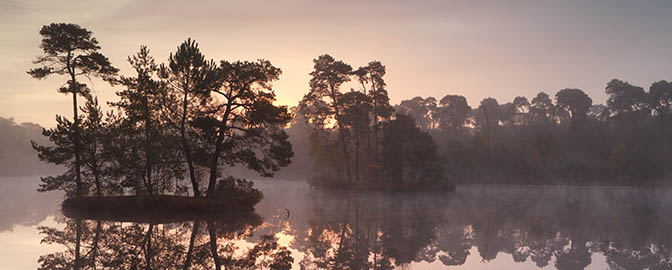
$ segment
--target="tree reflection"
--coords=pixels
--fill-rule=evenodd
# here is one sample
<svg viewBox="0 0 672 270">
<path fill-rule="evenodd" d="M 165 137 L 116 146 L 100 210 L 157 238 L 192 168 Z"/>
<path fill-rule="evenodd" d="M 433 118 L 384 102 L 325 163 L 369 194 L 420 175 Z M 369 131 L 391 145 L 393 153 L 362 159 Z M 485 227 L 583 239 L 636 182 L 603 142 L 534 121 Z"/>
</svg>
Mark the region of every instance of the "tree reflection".
<svg viewBox="0 0 672 270">
<path fill-rule="evenodd" d="M 611 269 L 672 269 L 672 236 L 666 231 L 672 223 L 667 212 L 671 205 L 664 197 L 651 191 L 640 191 L 636 194 L 614 192 L 599 195 L 579 188 L 574 194 L 551 191 L 531 192 L 522 190 L 507 194 L 481 191 L 460 192 L 449 196 L 423 193 L 414 195 L 368 194 L 347 193 L 332 195 L 319 193 L 316 197 L 313 215 L 307 222 L 309 226 L 305 233 L 297 235 L 296 248 L 306 253 L 299 265 L 304 269 L 390 269 L 417 262 L 436 262 L 448 266 L 458 266 L 464 264 L 474 248 L 483 264 L 495 259 L 502 254 L 509 254 L 516 263 L 532 260 L 539 268 L 551 265 L 558 269 L 584 269 L 592 263 L 592 253 L 603 253 Z"/>
<path fill-rule="evenodd" d="M 324 204 L 318 205 L 315 209 L 315 216 L 308 221 L 310 227 L 308 231 L 304 258 L 301 262 L 302 269 L 393 269 L 395 265 L 403 265 L 414 261 L 433 260 L 435 256 L 434 245 L 437 227 L 441 222 L 438 215 L 428 215 L 429 202 L 424 200 L 409 200 L 402 198 L 387 200 L 368 200 L 364 197 L 339 195 L 323 200 Z"/>
<path fill-rule="evenodd" d="M 293 262 L 290 251 L 277 243 L 277 239 L 272 235 L 264 235 L 252 240 L 253 230 L 262 223 L 261 217 L 253 213 L 240 213 L 234 216 L 228 216 L 209 219 L 168 223 L 143 223 L 112 220 L 95 220 L 67 219 L 64 229 L 40 227 L 40 233 L 44 235 L 43 244 L 58 244 L 64 247 L 64 251 L 44 255 L 39 258 L 40 269 L 196 269 L 268 269 L 279 270 L 290 269 Z"/>
</svg>

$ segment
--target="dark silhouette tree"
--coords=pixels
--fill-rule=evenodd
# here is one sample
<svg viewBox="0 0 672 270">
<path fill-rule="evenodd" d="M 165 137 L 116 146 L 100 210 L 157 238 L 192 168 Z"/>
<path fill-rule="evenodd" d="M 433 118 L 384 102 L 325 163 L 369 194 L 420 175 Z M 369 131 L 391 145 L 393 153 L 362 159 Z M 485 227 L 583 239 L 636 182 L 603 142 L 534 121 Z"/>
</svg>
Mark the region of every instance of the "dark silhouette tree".
<svg viewBox="0 0 672 270">
<path fill-rule="evenodd" d="M 389 119 L 394 109 L 390 104 L 385 82 L 383 78 L 386 72 L 385 67 L 380 61 L 372 61 L 366 66 L 361 67 L 353 72 L 360 83 L 364 92 L 371 100 L 370 102 L 372 109 L 370 114 L 373 119 L 373 153 L 376 158 L 378 154 L 378 140 L 379 136 L 380 122 Z"/>
<path fill-rule="evenodd" d="M 339 120 L 345 128 L 351 131 L 355 146 L 354 152 L 355 158 L 354 165 L 355 179 L 359 181 L 361 172 L 361 164 L 360 160 L 361 154 L 362 138 L 369 134 L 370 115 L 373 113 L 372 99 L 368 96 L 360 92 L 354 91 L 344 93 L 339 102 L 343 111 Z M 374 139 L 374 145 L 377 144 L 377 139 Z M 378 135 L 374 134 L 374 138 Z M 373 149 L 376 151 L 377 147 Z"/>
<path fill-rule="evenodd" d="M 412 117 L 405 115 L 397 114 L 394 119 L 384 124 L 383 135 L 381 144 L 382 148 L 381 158 L 386 175 L 391 179 L 398 183 L 408 182 L 409 183 L 438 183 L 442 176 L 441 167 L 438 163 L 438 158 L 436 155 L 436 147 L 430 135 L 424 132 L 417 127 Z"/>
<path fill-rule="evenodd" d="M 520 126 L 524 126 L 529 124 L 529 120 L 528 118 L 531 107 L 531 105 L 526 97 L 520 96 L 519 96 L 514 99 L 513 104 L 515 111 L 515 116 L 514 122 L 515 120 L 515 125 Z"/>
<path fill-rule="evenodd" d="M 42 177 L 39 191 L 64 190 L 67 197 L 89 194 L 89 186 L 94 185 L 96 196 L 103 196 L 105 190 L 112 192 L 119 190 L 111 178 L 102 178 L 108 176 L 111 158 L 104 145 L 109 145 L 109 123 L 98 104 L 97 99 L 87 95 L 87 102 L 82 109 L 83 117 L 79 137 L 80 141 L 79 154 L 81 165 L 80 171 L 81 175 L 79 188 L 72 180 L 77 173 L 75 163 L 72 130 L 73 123 L 61 116 L 56 116 L 57 124 L 55 128 L 43 130 L 43 135 L 50 139 L 53 145 L 43 146 L 33 142 L 33 148 L 38 151 L 38 156 L 41 160 L 58 165 L 64 165 L 67 169 L 62 175 Z"/>
<path fill-rule="evenodd" d="M 45 54 L 33 62 L 40 67 L 29 70 L 28 74 L 35 78 L 42 79 L 52 75 L 68 75 L 67 86 L 59 88 L 59 92 L 66 94 L 72 94 L 73 102 L 73 123 L 69 125 L 72 141 L 74 160 L 72 164 L 74 171 L 72 176 L 76 182 L 75 195 L 79 198 L 82 194 L 81 166 L 80 123 L 77 99 L 79 95 L 86 97 L 90 95 L 90 90 L 86 84 L 78 80 L 83 76 L 88 78 L 92 77 L 99 77 L 108 82 L 113 82 L 118 70 L 112 66 L 107 58 L 99 52 L 100 47 L 90 31 L 76 24 L 58 23 L 43 26 L 39 33 L 43 38 L 40 46 Z"/>
<path fill-rule="evenodd" d="M 476 109 L 474 117 L 479 128 L 480 132 L 485 134 L 485 139 L 489 150 L 492 146 L 493 137 L 495 137 L 500 125 L 499 123 L 502 117 L 502 111 L 499 104 L 496 99 L 492 98 L 486 98 L 481 101 L 480 106 Z"/>
<path fill-rule="evenodd" d="M 408 100 L 402 100 L 396 109 L 397 112 L 403 114 L 413 117 L 418 125 L 422 130 L 427 131 L 433 130 L 433 127 L 435 119 L 438 119 L 438 111 L 436 99 L 432 97 L 424 98 L 418 96 Z"/>
<path fill-rule="evenodd" d="M 137 74 L 132 77 L 121 76 L 120 82 L 126 89 L 117 92 L 120 101 L 109 103 L 123 113 L 115 127 L 116 132 L 115 157 L 118 162 L 116 166 L 119 175 L 123 178 L 123 185 L 127 187 L 133 187 L 137 193 L 146 193 L 151 195 L 164 190 L 170 185 L 175 186 L 177 181 L 182 177 L 183 172 L 180 168 L 179 147 L 180 141 L 174 132 L 170 132 L 169 119 L 162 113 L 166 94 L 166 84 L 156 78 L 158 71 L 158 67 L 147 46 L 141 46 L 140 51 L 132 56 L 128 57 L 128 61 Z M 180 190 L 175 190 L 176 194 Z"/>
<path fill-rule="evenodd" d="M 340 121 L 342 112 L 342 109 L 339 102 L 343 94 L 340 89 L 341 85 L 346 82 L 350 81 L 350 75 L 352 72 L 352 67 L 344 62 L 335 60 L 332 56 L 324 54 L 313 60 L 314 64 L 314 70 L 310 74 L 312 77 L 310 81 L 310 91 L 306 94 L 301 102 L 300 107 L 303 113 L 312 124 L 316 124 L 320 127 L 329 126 L 328 121 L 335 121 L 334 125 L 336 126 L 344 159 L 347 180 L 352 181 L 352 175 L 348 147 L 347 136 L 344 124 Z M 315 107 L 320 109 L 314 112 Z"/>
<path fill-rule="evenodd" d="M 627 82 L 616 79 L 614 79 L 608 83 L 606 88 L 606 92 L 609 96 L 607 101 L 607 105 L 609 109 L 610 116 L 619 120 L 627 121 L 631 121 L 642 118 L 650 112 L 648 107 L 649 103 L 647 99 L 647 94 L 642 87 L 632 85 Z"/>
<path fill-rule="evenodd" d="M 589 110 L 592 104 L 592 99 L 581 90 L 579 89 L 573 89 L 567 88 L 563 89 L 556 93 L 556 103 L 558 107 L 565 110 L 569 113 L 573 123 L 586 119 Z"/>
<path fill-rule="evenodd" d="M 164 103 L 170 121 L 169 125 L 179 132 L 182 151 L 186 162 L 194 196 L 201 196 L 196 170 L 194 152 L 195 143 L 194 133 L 190 125 L 197 116 L 199 102 L 203 94 L 217 86 L 217 67 L 213 60 L 206 60 L 195 41 L 188 39 L 180 45 L 175 53 L 170 54 L 167 65 L 161 65 L 159 74 L 168 83 L 168 89 Z"/>
<path fill-rule="evenodd" d="M 471 111 L 471 107 L 468 105 L 465 97 L 457 95 L 446 95 L 439 102 L 440 106 L 437 110 L 437 114 L 441 130 L 445 132 L 452 131 L 456 134 L 464 127 L 469 116 L 469 112 Z"/>
<path fill-rule="evenodd" d="M 82 109 L 84 117 L 82 125 L 81 142 L 81 160 L 86 169 L 82 171 L 83 177 L 89 182 L 93 182 L 96 196 L 100 197 L 104 195 L 104 191 L 117 194 L 121 193 L 121 189 L 110 176 L 110 171 L 112 159 L 109 149 L 110 141 L 112 139 L 111 135 L 110 120 L 106 118 L 99 105 L 97 98 L 88 97 L 85 105 Z"/>
<path fill-rule="evenodd" d="M 651 85 L 649 89 L 650 103 L 650 107 L 656 117 L 660 120 L 661 129 L 664 133 L 666 128 L 666 123 L 669 119 L 670 114 L 672 114 L 672 83 L 664 80 L 655 82 Z"/>
<path fill-rule="evenodd" d="M 532 99 L 531 104 L 530 113 L 533 119 L 536 124 L 540 124 L 545 127 L 548 127 L 552 122 L 555 109 L 555 106 L 549 96 L 549 95 L 543 92 L 539 92 L 536 97 Z"/>
<path fill-rule="evenodd" d="M 37 150 L 39 159 L 57 165 L 65 166 L 67 170 L 62 175 L 41 177 L 41 183 L 38 191 L 42 192 L 56 190 L 64 190 L 67 197 L 82 195 L 86 184 L 81 182 L 81 174 L 79 179 L 79 183 L 71 180 L 76 179 L 77 172 L 75 164 L 77 162 L 74 158 L 75 154 L 75 150 L 72 140 L 73 123 L 64 117 L 57 115 L 56 120 L 57 124 L 55 128 L 43 130 L 42 134 L 47 137 L 53 145 L 49 146 L 42 146 L 32 141 L 33 148 Z"/>
<path fill-rule="evenodd" d="M 273 66 L 269 61 L 260 60 L 256 62 L 239 61 L 235 62 L 221 61 L 217 76 L 217 88 L 209 88 L 199 95 L 201 105 L 192 124 L 206 144 L 204 153 L 207 157 L 210 174 L 207 192 L 208 196 L 214 195 L 217 178 L 221 176 L 219 169 L 222 163 L 231 166 L 238 164 L 242 164 L 264 176 L 270 177 L 281 167 L 288 166 L 293 155 L 292 148 L 287 135 L 282 128 L 288 124 L 291 118 L 286 106 L 277 106 L 273 104 L 276 95 L 272 89 L 271 82 L 277 80 L 281 70 Z"/>
</svg>

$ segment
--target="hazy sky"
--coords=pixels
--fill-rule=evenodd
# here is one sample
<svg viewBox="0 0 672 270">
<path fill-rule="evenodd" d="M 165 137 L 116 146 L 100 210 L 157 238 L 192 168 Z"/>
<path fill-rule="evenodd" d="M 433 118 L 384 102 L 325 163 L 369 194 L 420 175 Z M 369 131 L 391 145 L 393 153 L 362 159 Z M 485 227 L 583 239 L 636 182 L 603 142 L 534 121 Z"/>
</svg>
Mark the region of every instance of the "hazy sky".
<svg viewBox="0 0 672 270">
<path fill-rule="evenodd" d="M 13 117 L 19 122 L 35 122 L 49 126 L 54 125 L 54 114 L 71 115 L 71 98 L 55 92 L 67 79 L 62 76 L 40 81 L 31 78 L 26 73 L 35 57 L 41 54 L 39 28 L 53 22 L 77 23 L 93 32 L 102 47 L 102 51 L 125 74 L 131 74 L 126 57 L 138 51 L 140 45 L 147 45 L 160 63 L 187 37 L 197 40 L 207 58 L 234 60 L 267 59 L 284 71 L 274 86 L 280 103 L 294 106 L 308 89 L 309 73 L 312 69 L 312 58 L 327 53 L 356 67 L 377 59 L 387 66 L 386 82 L 393 103 L 418 95 L 440 97 L 450 93 L 463 94 L 474 107 L 485 97 L 494 97 L 502 104 L 519 95 L 532 96 L 542 90 L 552 95 L 561 88 L 582 88 L 598 103 L 605 102 L 604 87 L 611 78 L 619 78 L 647 88 L 653 81 L 672 78 L 672 1 L 384 1 L 261 1 L 249 0 L 227 1 L 77 1 L 47 0 L 25 1 L 0 0 L 0 116 Z M 93 81 L 94 92 L 104 101 L 115 99 L 114 89 L 99 81 Z"/>
</svg>

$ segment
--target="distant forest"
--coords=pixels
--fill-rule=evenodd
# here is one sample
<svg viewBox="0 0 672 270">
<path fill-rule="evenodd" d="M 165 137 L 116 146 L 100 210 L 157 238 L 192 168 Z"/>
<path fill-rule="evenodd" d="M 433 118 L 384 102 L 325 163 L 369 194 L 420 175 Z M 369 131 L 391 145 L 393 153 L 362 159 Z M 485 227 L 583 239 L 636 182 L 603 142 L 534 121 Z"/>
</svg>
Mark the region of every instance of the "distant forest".
<svg viewBox="0 0 672 270">
<path fill-rule="evenodd" d="M 33 123 L 17 123 L 11 118 L 6 118 L 0 117 L 0 177 L 33 175 L 44 174 L 59 171 L 59 167 L 43 163 L 38 160 L 37 155 L 30 146 L 32 140 L 40 143 L 48 143 L 47 138 L 41 135 L 43 127 Z"/>
<path fill-rule="evenodd" d="M 440 149 L 439 153 L 445 161 L 450 178 L 461 183 L 513 183 L 536 184 L 558 183 L 581 184 L 630 184 L 637 185 L 669 179 L 672 168 L 672 137 L 670 132 L 672 107 L 672 83 L 665 81 L 652 82 L 648 92 L 642 88 L 614 78 L 606 84 L 605 90 L 608 97 L 606 105 L 594 104 L 591 98 L 582 90 L 568 88 L 557 91 L 552 97 L 542 91 L 530 100 L 520 95 L 511 102 L 501 104 L 494 98 L 484 98 L 478 107 L 472 108 L 468 106 L 464 97 L 457 95 L 446 95 L 438 101 L 433 97 L 404 100 L 397 106 L 396 110 L 413 116 L 421 128 L 432 135 Z"/>
</svg>

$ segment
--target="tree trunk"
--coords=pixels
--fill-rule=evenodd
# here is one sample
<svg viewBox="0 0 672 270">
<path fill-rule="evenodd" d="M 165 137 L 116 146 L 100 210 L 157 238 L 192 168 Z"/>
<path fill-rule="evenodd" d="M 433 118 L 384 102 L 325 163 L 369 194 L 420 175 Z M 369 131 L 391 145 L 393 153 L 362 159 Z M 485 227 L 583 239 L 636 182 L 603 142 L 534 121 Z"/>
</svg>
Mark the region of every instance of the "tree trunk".
<svg viewBox="0 0 672 270">
<path fill-rule="evenodd" d="M 185 261 L 183 268 L 183 270 L 187 270 L 190 268 L 192 259 L 195 240 L 196 236 L 197 236 L 200 225 L 200 221 L 194 221 L 188 249 Z"/>
<path fill-rule="evenodd" d="M 76 83 L 74 80 L 74 74 L 72 75 L 73 85 L 72 83 L 73 91 L 73 114 L 74 119 L 73 123 L 74 135 L 74 139 L 73 144 L 74 142 L 75 161 L 76 193 L 76 197 L 82 197 L 82 188 L 81 171 L 80 142 L 79 125 L 79 121 L 77 103 L 77 92 L 76 87 L 77 89 Z"/>
<path fill-rule="evenodd" d="M 97 168 L 93 170 L 96 188 L 96 196 L 98 197 L 102 197 L 102 183 L 101 183 L 99 170 Z"/>
<path fill-rule="evenodd" d="M 96 191 L 96 196 L 98 197 L 102 197 L 102 185 L 100 177 L 100 167 L 97 160 L 96 155 L 98 152 L 98 146 L 96 142 L 96 141 L 98 137 L 98 133 L 94 131 L 93 133 L 92 131 L 93 137 L 92 147 L 90 155 L 91 155 L 90 160 L 89 166 L 93 174 L 94 178 L 94 183 Z"/>
<path fill-rule="evenodd" d="M 189 174 L 194 194 L 194 197 L 199 197 L 201 194 L 198 186 L 198 182 L 195 175 L 195 169 L 193 164 L 193 160 L 191 154 L 191 150 L 186 137 L 186 123 L 187 109 L 188 93 L 185 87 L 184 89 L 183 110 L 181 121 L 181 125 L 180 129 L 182 146 L 186 157 L 188 166 Z"/>
<path fill-rule="evenodd" d="M 221 263 L 217 250 L 218 249 L 217 244 L 217 240 L 216 233 L 214 225 L 215 225 L 214 222 L 210 221 L 207 224 L 208 229 L 210 238 L 210 248 L 213 258 L 215 265 L 215 269 L 217 270 L 221 270 Z"/>
<path fill-rule="evenodd" d="M 341 141 L 344 158 L 346 164 L 347 180 L 350 183 L 352 179 L 349 158 L 349 154 L 348 154 L 346 142 L 344 130 L 342 123 L 340 121 L 340 113 L 338 105 L 339 101 L 336 94 L 336 90 L 334 85 L 330 85 L 331 94 L 330 96 L 333 102 L 334 115 L 336 120 L 339 131 L 339 136 Z"/>
<path fill-rule="evenodd" d="M 356 135 L 355 133 L 356 139 L 356 146 L 355 165 L 355 176 L 357 181 L 361 180 L 360 179 L 360 135 L 359 128 L 356 128 Z"/>
<path fill-rule="evenodd" d="M 344 160 L 346 164 L 347 180 L 350 183 L 352 179 L 351 172 L 349 158 L 349 154 L 348 154 L 345 136 L 344 131 L 342 126 L 339 121 L 338 125 L 339 127 L 339 134 L 341 141 L 343 151 L 344 155 Z"/>
<path fill-rule="evenodd" d="M 491 152 L 491 140 L 490 125 L 490 121 L 488 115 L 487 110 L 485 106 L 483 106 L 484 115 L 486 120 L 487 141 L 488 150 Z"/>
<path fill-rule="evenodd" d="M 374 121 L 374 143 L 373 141 L 374 147 L 374 157 L 377 158 L 378 158 L 378 105 L 376 100 L 374 98 L 374 117 L 373 115 Z"/>
<path fill-rule="evenodd" d="M 215 142 L 215 150 L 212 157 L 210 167 L 210 176 L 209 183 L 207 191 L 207 196 L 213 196 L 215 191 L 216 185 L 216 179 L 219 173 L 218 174 L 219 157 L 221 153 L 222 149 L 222 144 L 225 138 L 225 135 L 228 130 L 226 127 L 228 120 L 230 114 L 232 110 L 232 100 L 228 99 L 229 103 L 227 105 L 226 110 L 222 119 L 224 121 L 220 126 L 217 135 L 217 139 Z"/>
<path fill-rule="evenodd" d="M 146 264 L 145 266 L 146 270 L 151 270 L 151 259 L 153 255 L 152 254 L 151 244 L 151 240 L 154 224 L 150 224 L 149 227 L 146 237 L 145 242 L 146 242 L 145 249 L 145 256 Z"/>
<path fill-rule="evenodd" d="M 96 259 L 98 251 L 98 244 L 99 242 L 102 229 L 102 222 L 103 221 L 99 220 L 97 222 L 96 229 L 91 252 L 92 254 L 91 264 L 93 269 L 95 270 L 96 268 Z"/>
<path fill-rule="evenodd" d="M 74 142 L 75 162 L 76 194 L 76 197 L 81 197 L 82 195 L 81 165 L 80 158 L 81 152 L 80 154 L 79 122 L 77 101 L 77 97 L 79 85 L 78 84 L 75 77 L 75 69 L 72 65 L 71 60 L 72 57 L 71 52 L 68 52 L 66 63 L 66 67 L 68 71 L 71 78 L 70 85 L 71 91 L 73 95 L 73 121 L 74 137 L 73 144 Z"/>
<path fill-rule="evenodd" d="M 209 184 L 207 190 L 207 196 L 213 196 L 215 191 L 216 184 L 216 180 L 218 175 L 219 156 L 221 153 L 221 146 L 224 138 L 223 133 L 220 131 L 219 135 L 216 142 L 215 149 L 213 156 L 211 160 L 210 169 L 210 173 Z"/>
<path fill-rule="evenodd" d="M 145 117 L 144 121 L 145 121 L 145 166 L 145 173 L 148 185 L 149 191 L 150 196 L 153 194 L 152 173 L 152 167 L 153 157 L 152 153 L 153 153 L 151 137 L 151 118 L 150 113 L 147 96 L 147 94 L 145 91 L 143 102 Z"/>
<path fill-rule="evenodd" d="M 81 269 L 81 255 L 80 250 L 81 246 L 82 226 L 82 220 L 77 218 L 76 223 L 76 234 L 75 253 L 75 257 L 73 269 L 77 270 Z"/>
<path fill-rule="evenodd" d="M 346 164 L 347 182 L 351 182 L 352 179 L 349 158 L 349 154 L 347 150 L 347 146 L 346 141 L 343 125 L 341 123 L 339 119 L 340 115 L 338 110 L 337 101 L 338 100 L 334 99 L 334 106 L 336 121 L 337 121 L 337 125 L 339 129 L 339 137 L 341 141 L 343 154 L 344 154 L 344 160 Z"/>
</svg>

